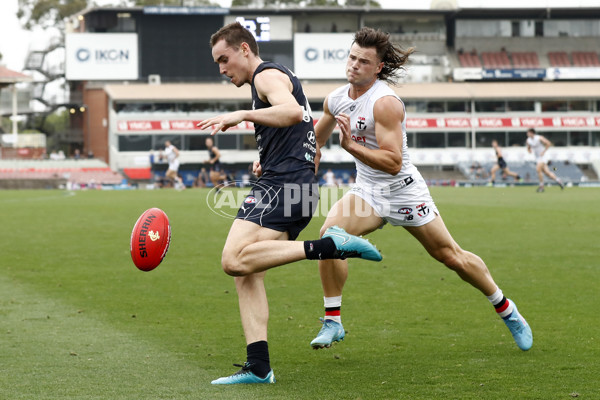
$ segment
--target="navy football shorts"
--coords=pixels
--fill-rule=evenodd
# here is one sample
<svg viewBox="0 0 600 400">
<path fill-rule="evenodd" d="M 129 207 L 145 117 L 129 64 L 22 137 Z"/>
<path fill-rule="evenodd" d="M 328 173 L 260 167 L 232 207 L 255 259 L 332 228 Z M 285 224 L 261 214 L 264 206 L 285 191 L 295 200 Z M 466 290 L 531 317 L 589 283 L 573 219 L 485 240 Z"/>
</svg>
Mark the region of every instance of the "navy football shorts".
<svg viewBox="0 0 600 400">
<path fill-rule="evenodd" d="M 257 183 L 246 197 L 240 207 L 236 218 L 253 222 L 263 227 L 282 232 L 289 232 L 289 240 L 295 240 L 303 229 L 308 225 L 318 205 L 319 195 L 317 183 L 293 184 L 283 184 L 282 186 L 268 185 Z"/>
</svg>

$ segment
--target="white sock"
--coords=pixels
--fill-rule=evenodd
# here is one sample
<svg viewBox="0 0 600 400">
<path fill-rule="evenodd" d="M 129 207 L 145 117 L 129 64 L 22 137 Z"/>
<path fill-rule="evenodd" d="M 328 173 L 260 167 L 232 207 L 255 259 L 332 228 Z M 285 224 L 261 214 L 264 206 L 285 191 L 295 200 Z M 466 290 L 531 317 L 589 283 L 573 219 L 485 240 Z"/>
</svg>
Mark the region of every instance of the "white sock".
<svg viewBox="0 0 600 400">
<path fill-rule="evenodd" d="M 341 323 L 341 311 L 342 295 L 338 296 L 332 297 L 324 297 L 325 316 L 324 319 L 327 320 L 331 320 L 336 322 Z"/>
</svg>

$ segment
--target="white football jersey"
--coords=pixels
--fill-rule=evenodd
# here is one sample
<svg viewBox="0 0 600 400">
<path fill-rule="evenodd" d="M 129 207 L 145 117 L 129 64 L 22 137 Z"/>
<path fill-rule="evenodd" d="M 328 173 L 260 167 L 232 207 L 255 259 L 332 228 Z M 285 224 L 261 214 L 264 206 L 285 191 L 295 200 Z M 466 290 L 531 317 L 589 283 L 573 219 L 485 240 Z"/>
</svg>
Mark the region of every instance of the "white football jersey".
<svg viewBox="0 0 600 400">
<path fill-rule="evenodd" d="M 345 85 L 333 91 L 328 98 L 328 108 L 333 116 L 343 113 L 350 115 L 351 134 L 353 140 L 369 149 L 379 149 L 375 132 L 375 122 L 373 112 L 375 102 L 385 96 L 392 96 L 403 102 L 384 81 L 377 80 L 368 91 L 355 100 L 349 97 L 350 84 Z M 411 162 L 408 152 L 406 132 L 406 113 L 402 126 L 402 169 L 396 176 L 372 168 L 355 158 L 355 162 L 357 170 L 356 184 L 365 184 L 369 186 L 388 186 L 402 181 L 411 176 L 420 176 L 418 170 Z"/>
<path fill-rule="evenodd" d="M 540 157 L 542 152 L 544 151 L 545 147 L 544 143 L 540 140 L 540 135 L 535 135 L 532 137 L 528 137 L 526 141 L 527 144 L 531 149 L 536 158 Z"/>
</svg>

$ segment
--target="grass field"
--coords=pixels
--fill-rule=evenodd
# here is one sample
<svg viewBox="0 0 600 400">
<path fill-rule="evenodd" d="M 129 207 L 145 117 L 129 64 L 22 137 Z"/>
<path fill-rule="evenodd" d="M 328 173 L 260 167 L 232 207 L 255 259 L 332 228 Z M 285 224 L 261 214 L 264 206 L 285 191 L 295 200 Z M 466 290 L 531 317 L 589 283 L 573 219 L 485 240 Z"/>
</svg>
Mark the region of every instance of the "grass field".
<svg viewBox="0 0 600 400">
<path fill-rule="evenodd" d="M 220 269 L 220 254 L 231 220 L 213 214 L 206 205 L 207 190 L 169 191 L 0 191 L 0 210 L 3 237 L 0 243 L 0 399 L 524 399 L 600 399 L 600 257 L 600 188 L 549 188 L 541 195 L 532 188 L 432 188 L 432 193 L 450 231 L 461 246 L 482 256 L 505 294 L 515 301 L 535 332 L 533 349 L 521 352 L 485 297 L 433 260 L 403 229 L 388 227 L 369 236 L 385 254 L 381 264 L 352 259 L 343 302 L 343 322 L 348 333 L 344 342 L 327 350 L 313 351 L 308 344 L 320 328 L 318 317 L 322 315 L 322 295 L 316 262 L 304 261 L 269 271 L 266 282 L 270 303 L 269 346 L 277 383 L 273 385 L 211 387 L 210 380 L 236 371 L 232 363 L 245 361 L 245 348 L 233 280 Z M 161 207 L 169 215 L 173 231 L 171 248 L 164 262 L 153 272 L 139 272 L 129 257 L 129 235 L 138 216 L 149 207 Z M 300 238 L 316 238 L 323 216 L 315 218 Z"/>
</svg>

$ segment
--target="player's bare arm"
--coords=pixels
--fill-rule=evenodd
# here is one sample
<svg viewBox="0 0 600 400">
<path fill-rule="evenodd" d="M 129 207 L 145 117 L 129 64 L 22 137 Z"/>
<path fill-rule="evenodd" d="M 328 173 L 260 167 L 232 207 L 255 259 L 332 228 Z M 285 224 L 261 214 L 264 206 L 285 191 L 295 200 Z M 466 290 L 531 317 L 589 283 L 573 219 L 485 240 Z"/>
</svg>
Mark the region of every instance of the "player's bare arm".
<svg viewBox="0 0 600 400">
<path fill-rule="evenodd" d="M 394 175 L 400 172 L 402 165 L 402 123 L 404 119 L 404 110 L 399 101 L 395 98 L 390 96 L 380 98 L 374 105 L 375 130 L 379 149 L 369 149 L 359 144 L 351 139 L 351 134 L 349 116 L 345 114 L 341 114 L 335 117 L 340 127 L 340 145 L 351 154 L 365 164 L 375 169 Z"/>
<path fill-rule="evenodd" d="M 288 76 L 284 73 L 275 69 L 266 69 L 254 77 L 254 84 L 260 99 L 270 104 L 273 107 L 249 111 L 249 116 L 247 120 L 258 124 L 273 127 L 285 127 L 294 125 L 300 123 L 303 118 L 303 108 L 297 102 L 292 94 L 292 84 Z"/>
<path fill-rule="evenodd" d="M 261 100 L 268 102 L 273 107 L 255 110 L 240 110 L 230 113 L 217 116 L 201 121 L 197 126 L 201 129 L 206 129 L 212 126 L 211 135 L 225 131 L 231 127 L 237 125 L 243 121 L 251 122 L 270 127 L 285 127 L 294 125 L 302 121 L 303 115 L 302 107 L 296 101 L 292 94 L 292 85 L 287 75 L 280 71 L 273 69 L 266 69 L 254 77 L 254 84 Z"/>
<path fill-rule="evenodd" d="M 549 148 L 550 147 L 552 146 L 552 143 L 546 138 L 544 136 L 540 136 L 540 140 L 544 145 L 545 147 L 541 154 L 542 155 L 544 155 Z"/>
<path fill-rule="evenodd" d="M 323 103 L 323 114 L 315 126 L 315 134 L 317 143 L 319 147 L 323 147 L 326 143 L 333 131 L 337 123 L 336 119 L 330 111 L 328 107 L 328 96 Z"/>
</svg>

